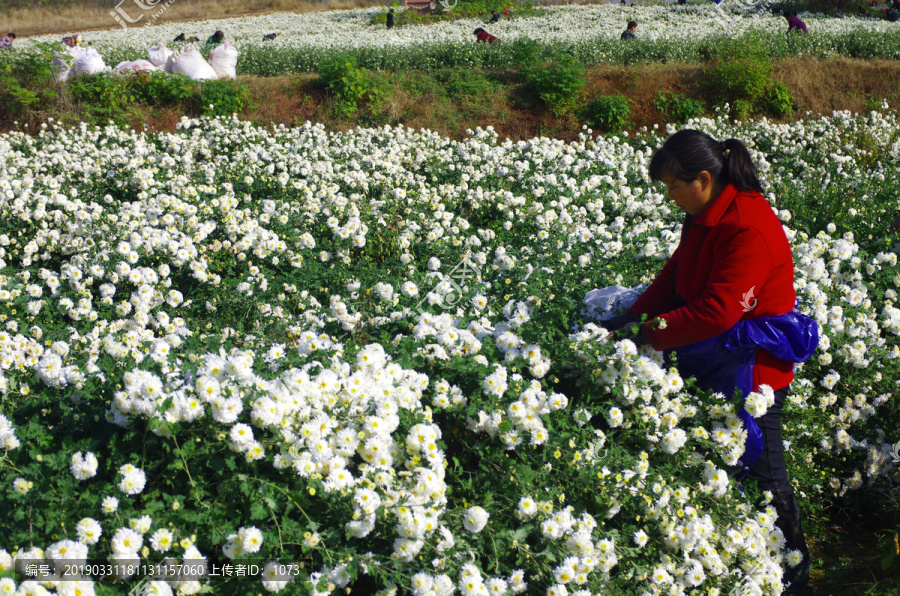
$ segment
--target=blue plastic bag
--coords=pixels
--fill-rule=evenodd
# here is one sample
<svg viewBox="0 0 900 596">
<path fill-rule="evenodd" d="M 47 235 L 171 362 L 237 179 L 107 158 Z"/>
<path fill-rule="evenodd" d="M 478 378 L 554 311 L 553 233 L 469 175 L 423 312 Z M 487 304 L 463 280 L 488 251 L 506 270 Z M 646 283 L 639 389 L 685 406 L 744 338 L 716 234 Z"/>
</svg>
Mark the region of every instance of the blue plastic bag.
<svg viewBox="0 0 900 596">
<path fill-rule="evenodd" d="M 753 369 L 757 350 L 762 349 L 780 359 L 792 362 L 804 362 L 812 356 L 818 344 L 818 325 L 811 318 L 795 310 L 787 314 L 740 321 L 728 331 L 707 340 L 664 352 L 668 362 L 675 354 L 679 373 L 684 378 L 695 377 L 698 387 L 713 392 L 720 392 L 730 399 L 739 391 L 742 397 L 747 395 L 753 390 Z M 738 476 L 739 480 L 745 477 L 758 460 L 764 449 L 762 431 L 752 417 L 742 408 L 737 412 L 747 432 L 744 454 L 739 463 L 742 469 Z"/>
</svg>

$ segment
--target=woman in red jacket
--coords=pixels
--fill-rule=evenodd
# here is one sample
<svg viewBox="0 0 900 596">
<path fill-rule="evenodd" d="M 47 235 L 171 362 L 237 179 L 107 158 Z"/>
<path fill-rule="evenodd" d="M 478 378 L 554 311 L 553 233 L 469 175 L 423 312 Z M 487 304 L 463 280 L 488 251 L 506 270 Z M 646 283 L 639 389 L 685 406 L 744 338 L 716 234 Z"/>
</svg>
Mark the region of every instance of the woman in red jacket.
<svg viewBox="0 0 900 596">
<path fill-rule="evenodd" d="M 499 42 L 499 39 L 495 36 L 488 33 L 482 28 L 478 28 L 473 32 L 476 37 L 476 42 L 491 43 L 491 44 Z"/>
<path fill-rule="evenodd" d="M 781 412 L 793 374 L 793 364 L 810 357 L 818 343 L 817 328 L 813 320 L 795 311 L 794 272 L 791 249 L 782 225 L 765 199 L 748 149 L 736 138 L 720 142 L 700 131 L 684 130 L 672 135 L 650 160 L 649 176 L 666 184 L 669 197 L 685 214 L 680 244 L 660 273 L 627 313 L 606 321 L 607 330 L 632 329 L 631 339 L 675 356 L 682 377 L 695 376 L 699 387 L 732 397 L 737 391 L 745 396 L 766 384 L 775 391 L 775 404 L 756 420 L 741 408 L 741 417 L 749 434 L 739 477 L 755 478 L 761 490 L 771 491 L 778 518 L 776 524 L 784 534 L 788 549 L 799 551 L 803 560 L 788 569 L 784 580 L 792 582 L 786 593 L 798 594 L 808 582 L 810 559 L 802 530 L 799 507 L 788 479 L 781 438 Z M 648 322 L 633 330 L 644 314 Z"/>
</svg>

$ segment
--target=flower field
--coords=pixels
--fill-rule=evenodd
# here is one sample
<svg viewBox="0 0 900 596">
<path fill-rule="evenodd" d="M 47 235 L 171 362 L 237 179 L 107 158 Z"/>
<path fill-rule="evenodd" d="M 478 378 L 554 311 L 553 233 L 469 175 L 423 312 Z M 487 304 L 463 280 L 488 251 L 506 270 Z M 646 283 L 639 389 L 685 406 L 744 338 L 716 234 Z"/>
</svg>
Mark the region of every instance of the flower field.
<svg viewBox="0 0 900 596">
<path fill-rule="evenodd" d="M 339 593 L 486 594 L 780 594 L 782 566 L 792 561 L 771 509 L 750 483 L 740 491 L 727 472 L 744 448 L 734 403 L 693 390 L 690 380 L 662 367 L 661 354 L 605 340 L 605 332 L 579 312 L 586 291 L 615 283 L 630 286 L 650 280 L 679 241 L 680 216 L 645 172 L 650 153 L 664 138 L 654 130 L 636 136 L 502 142 L 488 128 L 459 143 L 424 131 L 385 128 L 329 133 L 319 126 L 261 129 L 234 119 L 183 119 L 177 132 L 146 135 L 123 129 L 47 128 L 35 137 L 14 133 L 0 137 L 0 322 L 0 508 L 0 593 L 122 594 L 140 584 L 145 594 Z M 820 351 L 799 369 L 784 416 L 788 464 L 804 508 L 870 484 L 889 497 L 898 476 L 890 450 L 900 438 L 894 394 L 900 375 L 897 240 L 887 229 L 897 207 L 900 122 L 889 112 L 780 124 L 722 119 L 691 122 L 717 137 L 746 140 L 793 246 L 799 307 L 820 324 Z M 75 567 L 82 573 L 61 581 L 24 576 L 28 561 Z M 253 568 L 252 577 L 160 573 L 160 563 L 175 569 Z"/>
<path fill-rule="evenodd" d="M 524 52 L 538 51 L 548 56 L 561 52 L 571 54 L 584 64 L 659 61 L 693 62 L 714 56 L 733 39 L 753 35 L 773 58 L 802 55 L 900 58 L 900 36 L 895 25 L 884 20 L 803 15 L 811 34 L 786 36 L 786 20 L 765 10 L 748 11 L 741 3 L 727 2 L 678 8 L 668 4 L 633 7 L 614 5 L 568 6 L 540 9 L 537 15 L 504 20 L 489 27 L 504 43 L 500 46 L 475 45 L 472 30 L 484 24 L 484 20 L 466 19 L 395 28 L 389 32 L 371 22 L 383 10 L 375 9 L 298 14 L 285 13 L 188 23 L 166 23 L 83 33 L 84 38 L 104 56 L 108 65 L 147 57 L 147 49 L 161 41 L 170 42 L 181 32 L 204 39 L 219 28 L 236 39 L 241 54 L 237 73 L 267 76 L 312 71 L 323 61 L 345 52 L 353 53 L 363 68 L 392 70 L 464 66 L 476 68 L 510 68 L 520 66 Z M 637 44 L 622 44 L 618 36 L 631 19 L 639 23 Z M 16 42 L 20 55 L 34 49 L 34 42 L 59 41 L 60 35 L 46 35 Z M 280 35 L 274 42 L 263 42 L 263 35 L 274 32 Z M 131 18 L 144 17 L 137 25 L 150 22 L 151 15 L 134 13 Z M 521 45 L 530 39 L 539 43 L 539 51 Z M 109 27 L 117 26 L 110 16 Z"/>
</svg>

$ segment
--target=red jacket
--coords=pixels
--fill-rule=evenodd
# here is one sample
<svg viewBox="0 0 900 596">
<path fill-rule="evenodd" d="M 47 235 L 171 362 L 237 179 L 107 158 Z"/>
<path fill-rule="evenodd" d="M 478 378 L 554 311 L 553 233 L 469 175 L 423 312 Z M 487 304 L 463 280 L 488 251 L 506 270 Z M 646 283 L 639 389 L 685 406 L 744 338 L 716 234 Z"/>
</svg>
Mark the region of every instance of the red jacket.
<svg viewBox="0 0 900 596">
<path fill-rule="evenodd" d="M 781 223 L 764 197 L 755 192 L 740 192 L 731 184 L 698 216 L 686 215 L 680 245 L 651 285 L 628 311 L 639 315 L 647 314 L 648 320 L 658 316 L 666 321 L 666 329 L 647 329 L 647 336 L 651 345 L 658 350 L 672 349 L 705 340 L 727 331 L 740 320 L 789 313 L 795 305 L 794 272 L 791 249 Z M 786 386 L 793 380 L 793 363 L 778 359 L 765 351 L 758 350 L 754 371 L 754 390 L 764 383 L 777 390 Z"/>
<path fill-rule="evenodd" d="M 497 37 L 486 32 L 487 31 L 482 31 L 475 35 L 477 36 L 476 42 L 481 42 L 494 43 L 498 41 Z"/>
</svg>

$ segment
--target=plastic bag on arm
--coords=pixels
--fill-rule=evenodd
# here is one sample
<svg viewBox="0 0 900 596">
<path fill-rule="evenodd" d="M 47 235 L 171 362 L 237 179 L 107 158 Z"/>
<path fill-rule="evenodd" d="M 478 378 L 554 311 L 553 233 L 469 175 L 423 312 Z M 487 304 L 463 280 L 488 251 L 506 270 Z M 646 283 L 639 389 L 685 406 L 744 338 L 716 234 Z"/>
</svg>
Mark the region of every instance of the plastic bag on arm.
<svg viewBox="0 0 900 596">
<path fill-rule="evenodd" d="M 803 362 L 810 358 L 818 344 L 818 327 L 815 321 L 797 311 L 780 315 L 740 321 L 728 331 L 710 339 L 664 352 L 668 361 L 675 355 L 679 372 L 683 378 L 695 377 L 698 387 L 709 391 L 723 393 L 729 400 L 739 391 L 742 396 L 748 395 L 753 389 L 753 368 L 758 349 L 763 349 L 777 358 L 791 362 Z M 747 411 L 741 408 L 738 413 L 748 434 L 743 455 L 740 462 L 743 469 L 738 478 L 743 478 L 756 463 L 763 451 L 763 441 L 761 429 Z"/>
<path fill-rule="evenodd" d="M 601 289 L 593 289 L 585 295 L 583 314 L 599 320 L 607 319 L 612 316 L 623 312 L 633 305 L 646 288 L 646 284 L 641 284 L 633 288 L 628 288 L 618 285 L 609 286 Z"/>
</svg>

